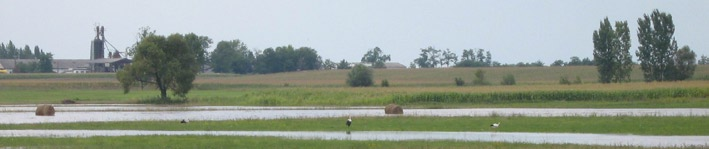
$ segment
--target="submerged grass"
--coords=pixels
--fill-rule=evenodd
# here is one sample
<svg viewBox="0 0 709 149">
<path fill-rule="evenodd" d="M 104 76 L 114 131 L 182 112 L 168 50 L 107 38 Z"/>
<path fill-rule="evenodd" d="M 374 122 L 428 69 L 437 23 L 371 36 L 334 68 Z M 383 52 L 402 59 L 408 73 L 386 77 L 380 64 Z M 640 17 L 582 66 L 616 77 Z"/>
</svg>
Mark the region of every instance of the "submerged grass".
<svg viewBox="0 0 709 149">
<path fill-rule="evenodd" d="M 625 116 L 597 117 L 593 116 L 587 117 L 532 117 L 514 116 L 506 117 L 502 116 L 480 117 L 420 117 L 398 116 L 388 116 L 384 117 L 354 117 L 351 131 L 463 131 L 479 132 L 494 131 L 488 127 L 491 123 L 500 122 L 501 126 L 495 131 L 504 132 L 543 132 L 576 133 L 625 134 L 648 135 L 709 135 L 709 117 L 705 116 L 671 117 L 661 117 L 643 116 L 639 117 Z M 38 124 L 6 124 L 0 125 L 0 129 L 10 130 L 15 129 L 52 129 L 75 130 L 202 130 L 206 131 L 231 130 L 310 131 L 344 131 L 348 129 L 345 125 L 346 118 L 289 119 L 261 120 L 211 121 L 192 121 L 188 124 L 181 124 L 177 121 L 146 121 L 124 122 L 93 122 Z"/>
<path fill-rule="evenodd" d="M 153 135 L 151 136 L 131 136 L 109 137 L 67 138 L 43 138 L 21 137 L 4 138 L 0 137 L 0 147 L 13 148 L 309 148 L 321 148 L 325 149 L 340 148 L 385 148 L 389 149 L 428 148 L 479 148 L 483 149 L 492 148 L 519 148 L 538 149 L 561 148 L 583 149 L 588 148 L 642 148 L 644 147 L 622 146 L 600 146 L 586 145 L 564 144 L 546 144 L 491 142 L 473 142 L 451 141 L 427 141 L 423 140 L 407 141 L 362 141 L 340 140 L 300 140 L 275 137 L 255 137 L 233 136 L 173 136 Z"/>
</svg>

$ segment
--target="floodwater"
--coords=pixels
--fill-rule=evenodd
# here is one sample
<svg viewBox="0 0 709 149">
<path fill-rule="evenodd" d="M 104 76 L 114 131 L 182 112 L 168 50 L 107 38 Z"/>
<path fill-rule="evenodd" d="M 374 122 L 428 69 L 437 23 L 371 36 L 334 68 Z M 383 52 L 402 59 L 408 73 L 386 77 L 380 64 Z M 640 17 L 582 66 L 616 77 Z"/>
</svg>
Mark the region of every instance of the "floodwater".
<svg viewBox="0 0 709 149">
<path fill-rule="evenodd" d="M 709 146 L 709 136 L 644 136 L 632 135 L 598 134 L 558 133 L 531 133 L 509 132 L 431 132 L 409 131 L 354 131 L 350 132 L 304 131 L 152 131 L 130 130 L 0 130 L 0 137 L 81 137 L 104 136 L 127 136 L 150 135 L 200 135 L 223 136 L 262 136 L 281 137 L 293 139 L 343 140 L 387 140 L 391 141 L 414 140 L 444 140 L 467 141 L 502 142 L 520 142 L 542 144 L 540 143 L 562 144 L 566 143 L 573 144 L 618 146 L 665 147 L 705 147 Z"/>
<path fill-rule="evenodd" d="M 265 107 L 243 106 L 193 106 L 189 107 L 179 106 L 160 106 L 125 104 L 95 105 L 75 104 L 77 105 L 55 105 L 56 116 L 34 116 L 36 105 L 6 105 L 0 106 L 0 124 L 54 123 L 75 122 L 135 121 L 150 120 L 174 120 L 178 121 L 182 119 L 197 120 L 225 120 L 258 119 L 303 118 L 344 117 L 350 115 L 354 117 L 363 116 L 386 116 L 382 107 Z M 489 116 L 493 115 L 502 116 L 556 117 L 561 116 L 705 116 L 709 115 L 709 109 L 695 108 L 653 109 L 558 109 L 536 108 L 477 108 L 475 109 L 405 109 L 403 116 Z"/>
<path fill-rule="evenodd" d="M 285 131 L 153 131 L 131 130 L 0 130 L 0 137 L 75 137 L 108 136 L 163 135 L 206 135 L 229 136 L 271 136 L 298 139 L 349 140 L 440 140 L 514 142 L 541 143 L 563 143 L 597 145 L 622 145 L 656 147 L 676 147 L 697 146 L 708 147 L 709 136 L 649 136 L 606 134 L 547 133 L 483 132 L 426 132 L 404 131 L 357 131 L 349 132 Z M 188 119 L 193 121 L 218 120 L 302 118 L 345 117 L 349 115 L 354 117 L 363 116 L 390 116 L 384 114 L 383 107 L 269 107 L 247 106 L 163 106 L 132 104 L 73 104 L 69 105 L 54 105 L 56 111 L 55 116 L 34 116 L 36 105 L 0 105 L 0 124 L 62 123 L 71 122 L 95 122 L 155 120 L 178 121 L 182 119 Z M 477 108 L 473 109 L 404 109 L 404 116 L 505 116 L 555 117 L 564 116 L 709 116 L 709 109 L 699 108 L 647 109 L 566 109 L 544 108 Z"/>
</svg>

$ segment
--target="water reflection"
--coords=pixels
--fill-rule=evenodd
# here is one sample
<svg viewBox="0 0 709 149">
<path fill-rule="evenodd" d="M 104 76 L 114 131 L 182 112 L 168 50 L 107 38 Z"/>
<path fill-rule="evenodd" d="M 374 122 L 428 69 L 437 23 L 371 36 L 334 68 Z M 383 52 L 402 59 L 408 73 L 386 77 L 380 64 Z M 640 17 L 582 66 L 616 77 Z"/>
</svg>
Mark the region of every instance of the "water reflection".
<svg viewBox="0 0 709 149">
<path fill-rule="evenodd" d="M 364 116 L 386 116 L 382 107 L 264 107 L 242 106 L 196 106 L 192 107 L 172 106 L 128 105 L 56 105 L 56 116 L 34 116 L 35 105 L 5 105 L 0 107 L 0 124 L 48 123 L 77 122 L 129 121 L 154 120 L 170 120 L 179 121 L 183 119 L 196 120 L 225 120 L 258 119 L 303 118 L 344 117 L 349 115 L 357 117 Z M 664 109 L 548 109 L 526 108 L 481 108 L 479 109 L 406 109 L 403 115 L 410 116 L 489 116 L 493 115 L 502 116 L 522 116 L 545 117 L 568 116 L 616 116 L 620 115 L 635 116 L 709 116 L 709 109 L 690 108 Z"/>
<path fill-rule="evenodd" d="M 561 144 L 565 143 L 576 144 L 599 145 L 622 145 L 652 147 L 667 147 L 708 146 L 709 136 L 649 136 L 627 135 L 601 134 L 552 133 L 529 133 L 507 132 L 428 132 L 406 131 L 359 131 L 352 133 L 348 130 L 347 133 L 335 132 L 299 131 L 150 131 L 128 130 L 0 130 L 0 137 L 81 137 L 104 136 L 124 136 L 147 135 L 205 135 L 228 136 L 265 136 L 282 137 L 296 139 L 348 140 L 387 140 L 391 141 L 414 140 L 444 140 L 467 141 L 508 142 L 545 143 Z"/>
</svg>

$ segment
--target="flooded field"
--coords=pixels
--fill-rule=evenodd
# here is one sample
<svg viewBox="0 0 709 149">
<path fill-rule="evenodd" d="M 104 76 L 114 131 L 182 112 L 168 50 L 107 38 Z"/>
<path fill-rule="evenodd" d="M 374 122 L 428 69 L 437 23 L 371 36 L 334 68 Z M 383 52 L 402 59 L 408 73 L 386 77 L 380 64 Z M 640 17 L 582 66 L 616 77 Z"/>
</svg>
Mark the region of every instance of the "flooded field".
<svg viewBox="0 0 709 149">
<path fill-rule="evenodd" d="M 629 145 L 634 146 L 657 147 L 709 146 L 709 136 L 650 136 L 611 134 L 548 133 L 498 132 L 429 132 L 407 131 L 362 131 L 342 132 L 320 131 L 153 131 L 131 130 L 0 130 L 0 137 L 76 137 L 109 136 L 164 135 L 206 135 L 229 136 L 270 136 L 297 139 L 350 140 L 442 140 L 504 142 L 548 143 L 563 143 L 597 145 Z M 137 121 L 148 120 L 173 120 L 178 121 L 182 119 L 198 120 L 229 120 L 252 119 L 307 118 L 358 116 L 386 116 L 382 107 L 268 107 L 246 106 L 162 106 L 131 104 L 79 104 L 75 105 L 55 105 L 56 112 L 55 116 L 34 116 L 36 105 L 0 105 L 0 124 L 58 123 L 75 122 Z M 475 109 L 404 109 L 405 116 L 519 116 L 542 117 L 575 116 L 709 116 L 709 109 L 695 108 L 655 109 L 553 109 L 521 108 L 477 108 Z"/>
<path fill-rule="evenodd" d="M 382 107 L 264 107 L 242 106 L 193 106 L 189 107 L 177 106 L 163 106 L 120 104 L 113 104 L 109 105 L 55 105 L 56 116 L 34 116 L 36 105 L 6 105 L 0 106 L 0 124 L 50 123 L 79 122 L 124 121 L 159 120 L 179 120 L 183 119 L 198 120 L 224 120 L 257 119 L 302 118 L 311 118 L 356 116 L 386 116 Z M 561 116 L 704 116 L 709 115 L 709 109 L 693 108 L 661 109 L 559 109 L 513 108 L 478 108 L 474 109 L 404 109 L 404 116 L 489 116 L 493 115 L 504 116 L 556 117 Z"/>
<path fill-rule="evenodd" d="M 227 136 L 263 136 L 282 137 L 294 139 L 348 140 L 387 140 L 391 141 L 412 140 L 445 140 L 468 141 L 503 142 L 547 143 L 560 144 L 566 143 L 575 144 L 597 145 L 620 146 L 666 147 L 709 146 L 709 136 L 646 136 L 630 135 L 596 134 L 558 133 L 530 133 L 500 132 L 428 132 L 406 131 L 355 131 L 351 132 L 301 131 L 151 131 L 129 130 L 0 130 L 0 137 L 81 137 L 104 136 L 125 136 L 148 135 L 204 135 Z"/>
</svg>

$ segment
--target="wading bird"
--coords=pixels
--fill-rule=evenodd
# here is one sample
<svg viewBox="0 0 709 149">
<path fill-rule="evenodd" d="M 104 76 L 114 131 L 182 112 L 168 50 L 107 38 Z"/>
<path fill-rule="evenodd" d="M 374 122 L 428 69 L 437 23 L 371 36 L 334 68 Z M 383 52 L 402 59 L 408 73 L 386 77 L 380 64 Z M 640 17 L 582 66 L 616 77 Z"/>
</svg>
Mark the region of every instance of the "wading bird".
<svg viewBox="0 0 709 149">
<path fill-rule="evenodd" d="M 349 128 L 352 123 L 352 120 L 350 115 L 349 118 L 347 120 L 346 124 L 348 127 Z"/>
<path fill-rule="evenodd" d="M 187 119 L 183 119 L 180 123 L 187 124 L 185 123 L 189 123 L 189 120 Z"/>
<path fill-rule="evenodd" d="M 494 129 L 499 127 L 500 123 L 501 122 L 496 122 L 498 123 L 494 123 L 489 126 Z"/>
</svg>

